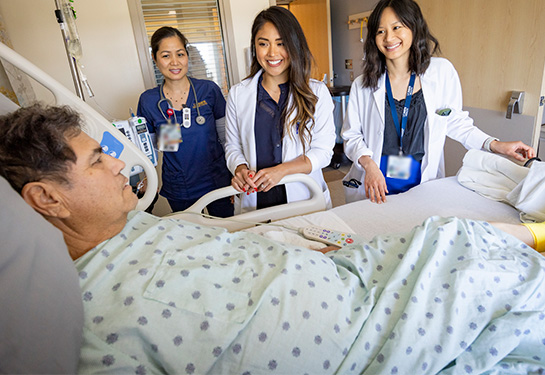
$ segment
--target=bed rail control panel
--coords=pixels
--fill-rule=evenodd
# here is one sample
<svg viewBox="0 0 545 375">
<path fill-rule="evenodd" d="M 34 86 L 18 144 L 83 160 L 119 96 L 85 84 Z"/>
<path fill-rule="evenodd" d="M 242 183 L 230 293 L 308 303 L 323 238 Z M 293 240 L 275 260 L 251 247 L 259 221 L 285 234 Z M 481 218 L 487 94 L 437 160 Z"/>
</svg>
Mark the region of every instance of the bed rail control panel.
<svg viewBox="0 0 545 375">
<path fill-rule="evenodd" d="M 138 117 L 134 116 L 126 120 L 116 121 L 112 124 L 119 130 L 133 143 L 145 154 L 155 167 L 157 164 L 157 159 L 150 135 L 147 128 L 146 121 L 143 117 Z M 131 171 L 131 176 L 142 172 L 144 170 L 139 166 L 134 166 Z"/>
<path fill-rule="evenodd" d="M 308 227 L 302 228 L 298 231 L 307 239 L 321 242 L 331 245 L 341 247 L 347 246 L 353 244 L 362 243 L 363 239 L 354 234 L 343 232 L 333 230 L 319 227 L 310 226 Z"/>
</svg>

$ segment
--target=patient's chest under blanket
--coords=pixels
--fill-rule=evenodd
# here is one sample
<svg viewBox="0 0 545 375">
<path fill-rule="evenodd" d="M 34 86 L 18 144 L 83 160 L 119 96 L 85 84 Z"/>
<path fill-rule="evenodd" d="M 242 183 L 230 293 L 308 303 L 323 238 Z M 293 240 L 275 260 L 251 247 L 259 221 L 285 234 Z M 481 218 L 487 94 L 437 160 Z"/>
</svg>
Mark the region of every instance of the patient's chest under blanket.
<svg viewBox="0 0 545 375">
<path fill-rule="evenodd" d="M 452 373 L 482 373 L 489 370 L 509 369 L 528 372 L 545 368 L 545 297 L 542 292 L 545 279 L 545 262 L 540 255 L 513 238 L 497 232 L 486 223 L 453 219 L 430 219 L 408 235 L 384 237 L 325 256 L 306 249 L 281 245 L 254 234 L 242 232 L 231 234 L 217 228 L 201 227 L 181 221 L 158 219 L 142 213 L 134 214 L 124 231 L 77 260 L 86 314 L 85 333 L 80 372 L 214 374 L 284 374 L 355 373 L 377 374 Z"/>
</svg>

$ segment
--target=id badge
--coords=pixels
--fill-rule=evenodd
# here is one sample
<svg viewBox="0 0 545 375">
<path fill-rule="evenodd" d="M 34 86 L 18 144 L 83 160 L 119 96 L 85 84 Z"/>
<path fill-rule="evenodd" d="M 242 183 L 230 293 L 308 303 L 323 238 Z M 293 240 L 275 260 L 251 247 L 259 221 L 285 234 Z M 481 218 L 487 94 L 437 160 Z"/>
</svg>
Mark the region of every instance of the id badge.
<svg viewBox="0 0 545 375">
<path fill-rule="evenodd" d="M 387 173 L 386 177 L 407 180 L 410 176 L 411 158 L 412 157 L 408 156 L 388 155 Z"/>
<path fill-rule="evenodd" d="M 191 109 L 188 107 L 184 107 L 182 110 L 182 126 L 186 127 L 184 128 L 189 128 L 191 125 Z"/>
<path fill-rule="evenodd" d="M 158 147 L 160 151 L 167 152 L 174 152 L 178 151 L 180 143 L 182 142 L 181 132 L 181 128 L 179 124 L 168 123 L 161 125 L 160 130 L 160 135 L 158 143 Z"/>
</svg>

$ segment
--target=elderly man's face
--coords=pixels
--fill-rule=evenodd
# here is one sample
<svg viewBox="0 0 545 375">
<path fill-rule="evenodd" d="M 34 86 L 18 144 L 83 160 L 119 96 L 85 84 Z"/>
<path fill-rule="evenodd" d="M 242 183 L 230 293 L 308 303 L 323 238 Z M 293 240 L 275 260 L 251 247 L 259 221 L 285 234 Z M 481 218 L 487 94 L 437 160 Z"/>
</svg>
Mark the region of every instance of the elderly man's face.
<svg viewBox="0 0 545 375">
<path fill-rule="evenodd" d="M 119 172 L 126 166 L 124 162 L 103 153 L 100 144 L 83 132 L 68 141 L 77 156 L 77 162 L 72 167 L 67 175 L 70 185 L 62 188 L 62 193 L 72 216 L 85 220 L 90 224 L 97 220 L 105 224 L 119 220 L 126 221 L 126 214 L 135 208 L 137 202 L 137 198 L 128 182 L 127 178 Z"/>
</svg>

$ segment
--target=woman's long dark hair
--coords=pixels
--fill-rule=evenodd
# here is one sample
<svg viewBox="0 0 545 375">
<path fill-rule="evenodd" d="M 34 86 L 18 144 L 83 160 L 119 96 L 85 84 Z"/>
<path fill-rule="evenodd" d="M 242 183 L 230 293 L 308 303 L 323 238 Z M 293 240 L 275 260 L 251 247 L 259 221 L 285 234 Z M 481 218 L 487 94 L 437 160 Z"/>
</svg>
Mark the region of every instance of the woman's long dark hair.
<svg viewBox="0 0 545 375">
<path fill-rule="evenodd" d="M 429 66 L 432 54 L 440 53 L 439 42 L 430 32 L 426 22 L 417 3 L 412 0 L 380 0 L 369 17 L 367 28 L 368 32 L 364 47 L 364 52 L 365 60 L 363 66 L 363 87 L 375 89 L 378 87 L 378 80 L 385 73 L 386 67 L 385 57 L 379 50 L 376 44 L 376 36 L 384 9 L 388 7 L 392 8 L 402 23 L 412 31 L 413 37 L 413 41 L 410 49 L 409 66 L 409 70 L 419 75 L 423 74 Z"/>
<path fill-rule="evenodd" d="M 310 145 L 312 138 L 311 132 L 314 126 L 314 114 L 318 98 L 311 90 L 309 83 L 313 59 L 301 26 L 293 14 L 287 9 L 276 6 L 272 6 L 258 14 L 253 22 L 251 39 L 252 61 L 249 77 L 255 76 L 261 68 L 256 56 L 256 36 L 265 23 L 270 22 L 275 26 L 281 37 L 290 59 L 288 86 L 293 99 L 290 105 L 283 110 L 282 116 L 285 121 L 284 129 L 291 137 L 293 128 L 299 126 L 297 133 L 303 146 L 303 152 L 306 153 L 306 144 Z M 291 121 L 286 122 L 294 112 L 295 116 Z"/>
</svg>

